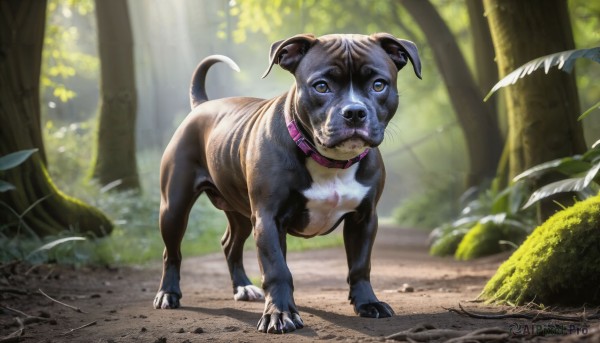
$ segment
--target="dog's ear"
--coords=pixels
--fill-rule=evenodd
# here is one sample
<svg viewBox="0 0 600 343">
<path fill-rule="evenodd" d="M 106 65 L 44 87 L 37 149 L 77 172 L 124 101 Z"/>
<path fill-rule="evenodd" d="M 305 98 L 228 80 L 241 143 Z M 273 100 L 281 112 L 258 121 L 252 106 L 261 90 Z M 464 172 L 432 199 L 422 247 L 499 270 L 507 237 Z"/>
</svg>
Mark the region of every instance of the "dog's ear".
<svg viewBox="0 0 600 343">
<path fill-rule="evenodd" d="M 379 42 L 380 46 L 385 50 L 396 66 L 400 70 L 408 63 L 408 59 L 412 63 L 414 71 L 417 77 L 421 79 L 421 63 L 417 48 L 413 42 L 403 39 L 399 39 L 392 35 L 387 33 L 378 33 L 371 35 L 371 38 Z"/>
<path fill-rule="evenodd" d="M 269 64 L 268 68 L 262 77 L 266 77 L 271 70 L 273 65 L 278 64 L 284 69 L 293 73 L 301 59 L 312 45 L 316 42 L 317 38 L 311 34 L 301 34 L 276 42 L 271 45 L 269 57 Z"/>
</svg>

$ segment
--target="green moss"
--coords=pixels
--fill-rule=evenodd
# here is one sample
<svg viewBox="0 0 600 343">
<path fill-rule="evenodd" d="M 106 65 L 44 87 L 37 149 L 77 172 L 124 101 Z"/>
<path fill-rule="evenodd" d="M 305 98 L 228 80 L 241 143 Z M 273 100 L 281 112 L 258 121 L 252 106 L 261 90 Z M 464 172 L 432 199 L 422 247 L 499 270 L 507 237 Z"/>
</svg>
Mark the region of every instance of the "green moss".
<svg viewBox="0 0 600 343">
<path fill-rule="evenodd" d="M 571 305 L 600 304 L 600 196 L 595 196 L 557 213 L 536 229 L 532 233 L 514 254 L 502 265 L 484 288 L 480 298 L 493 302 L 521 305 L 530 302 L 547 305 L 554 304 Z"/>
<path fill-rule="evenodd" d="M 498 224 L 491 221 L 476 224 L 463 238 L 457 248 L 455 254 L 456 260 L 468 260 L 501 252 L 507 250 L 506 246 L 501 244 L 501 241 L 509 241 L 519 245 L 525 238 L 526 234 L 524 230 L 508 224 Z"/>
<path fill-rule="evenodd" d="M 456 230 L 451 232 L 444 234 L 438 239 L 433 244 L 430 249 L 430 254 L 434 256 L 446 256 L 454 254 L 459 244 L 463 239 L 467 230 Z"/>
</svg>

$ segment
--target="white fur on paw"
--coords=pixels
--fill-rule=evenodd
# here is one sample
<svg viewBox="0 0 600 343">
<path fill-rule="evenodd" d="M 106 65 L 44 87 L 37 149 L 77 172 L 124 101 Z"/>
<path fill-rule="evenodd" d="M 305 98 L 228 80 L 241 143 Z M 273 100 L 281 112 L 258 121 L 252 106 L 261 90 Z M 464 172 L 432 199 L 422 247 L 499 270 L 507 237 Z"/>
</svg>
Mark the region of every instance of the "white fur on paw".
<svg viewBox="0 0 600 343">
<path fill-rule="evenodd" d="M 246 286 L 238 286 L 234 298 L 237 301 L 260 301 L 264 300 L 264 295 L 263 290 L 253 285 L 248 285 Z"/>
</svg>

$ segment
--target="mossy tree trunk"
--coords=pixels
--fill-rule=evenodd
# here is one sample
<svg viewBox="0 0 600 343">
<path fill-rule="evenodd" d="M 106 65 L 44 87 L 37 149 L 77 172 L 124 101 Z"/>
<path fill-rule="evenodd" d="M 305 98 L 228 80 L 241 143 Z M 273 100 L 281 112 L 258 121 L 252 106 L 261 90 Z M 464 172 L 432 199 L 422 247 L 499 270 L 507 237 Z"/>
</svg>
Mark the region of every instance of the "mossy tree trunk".
<svg viewBox="0 0 600 343">
<path fill-rule="evenodd" d="M 112 223 L 98 210 L 63 194 L 55 187 L 46 170 L 46 162 L 41 132 L 40 115 L 39 85 L 46 12 L 46 0 L 1 0 L 0 7 L 0 156 L 26 149 L 37 148 L 38 152 L 23 164 L 2 174 L 0 177 L 14 185 L 16 190 L 0 193 L 0 226 L 11 231 L 24 224 L 40 236 L 52 234 L 71 228 L 77 231 L 102 236 L 112 231 Z M 17 215 L 23 215 L 20 222 Z"/>
<path fill-rule="evenodd" d="M 494 177 L 497 164 L 501 154 L 503 143 L 495 116 L 488 105 L 483 102 L 483 95 L 471 74 L 467 65 L 452 33 L 431 3 L 426 0 L 401 0 L 400 2 L 418 24 L 425 35 L 433 52 L 436 63 L 445 83 L 453 107 L 464 134 L 470 162 L 469 174 L 466 181 L 468 186 L 478 185 L 483 180 Z"/>
<path fill-rule="evenodd" d="M 98 33 L 99 51 L 101 70 L 101 94 L 100 115 L 97 142 L 97 154 L 94 166 L 93 176 L 103 185 L 113 182 L 121 182 L 115 188 L 122 190 L 140 188 L 136 159 L 135 130 L 137 103 L 137 96 L 135 86 L 133 48 L 133 40 L 129 17 L 129 13 L 126 0 L 95 0 Z"/>
<path fill-rule="evenodd" d="M 533 166 L 550 160 L 583 152 L 586 148 L 581 125 L 576 118 L 580 113 L 578 96 L 573 73 L 569 74 L 553 68 L 547 75 L 540 70 L 522 79 L 504 90 L 509 126 L 509 175 L 511 179 L 523 171 Z M 545 55 L 575 48 L 566 0 L 485 0 L 484 4 L 494 44 L 500 77 L 503 77 L 526 62 Z M 550 201 L 542 203 L 541 216 L 543 220 L 559 209 Z M 540 180 L 540 184 L 551 182 L 554 178 L 550 176 L 545 180 Z"/>
</svg>

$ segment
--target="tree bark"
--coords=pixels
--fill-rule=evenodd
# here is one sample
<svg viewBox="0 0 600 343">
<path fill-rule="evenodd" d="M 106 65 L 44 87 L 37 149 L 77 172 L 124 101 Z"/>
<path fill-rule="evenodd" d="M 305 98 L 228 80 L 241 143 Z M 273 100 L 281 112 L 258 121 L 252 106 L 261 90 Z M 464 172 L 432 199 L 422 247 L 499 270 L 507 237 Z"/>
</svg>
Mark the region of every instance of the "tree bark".
<svg viewBox="0 0 600 343">
<path fill-rule="evenodd" d="M 68 229 L 100 236 L 110 233 L 113 225 L 100 211 L 62 193 L 55 187 L 46 170 L 44 147 L 41 134 L 40 115 L 39 85 L 46 12 L 46 0 L 1 0 L 0 6 L 0 156 L 26 149 L 37 148 L 38 152 L 24 163 L 16 168 L 4 172 L 0 177 L 15 186 L 16 190 L 0 193 L 0 228 L 13 232 L 29 228 L 38 236 L 53 234 Z"/>
<path fill-rule="evenodd" d="M 137 102 L 137 96 L 135 86 L 133 48 L 133 40 L 126 0 L 95 0 L 98 32 L 99 52 L 101 68 L 101 94 L 100 115 L 97 142 L 97 154 L 95 162 L 93 175 L 104 185 L 113 182 L 120 182 L 115 188 L 122 190 L 140 188 L 136 159 L 135 129 Z"/>
<path fill-rule="evenodd" d="M 473 49 L 475 65 L 475 72 L 476 80 L 480 90 L 483 95 L 487 94 L 498 81 L 498 69 L 495 60 L 495 53 L 488 22 L 484 15 L 484 10 L 482 0 L 466 0 L 466 5 L 470 23 L 470 29 L 473 40 Z M 486 101 L 493 119 L 496 121 L 496 126 L 498 121 L 496 97 L 492 97 Z"/>
<path fill-rule="evenodd" d="M 493 178 L 496 172 L 496 166 L 500 157 L 503 144 L 501 136 L 495 119 L 488 106 L 483 101 L 483 96 L 473 78 L 462 55 L 453 35 L 448 27 L 430 2 L 426 0 L 401 0 L 401 3 L 419 25 L 432 49 L 436 63 L 444 80 L 453 107 L 465 136 L 470 162 L 470 174 L 466 181 L 468 186 L 474 186 L 480 184 L 483 180 Z"/>
<path fill-rule="evenodd" d="M 504 89 L 506 102 L 509 128 L 509 174 L 511 178 L 533 166 L 550 160 L 583 152 L 586 148 L 581 123 L 576 119 L 580 111 L 574 73 L 569 74 L 553 68 L 547 75 L 540 70 L 521 79 L 515 84 Z M 495 48 L 500 77 L 503 77 L 526 62 L 545 55 L 575 48 L 566 0 L 485 0 L 484 4 Z M 541 219 L 547 218 L 553 211 L 545 203 Z M 552 176 L 540 182 L 545 183 L 552 181 Z"/>
</svg>

